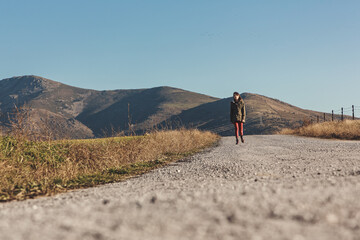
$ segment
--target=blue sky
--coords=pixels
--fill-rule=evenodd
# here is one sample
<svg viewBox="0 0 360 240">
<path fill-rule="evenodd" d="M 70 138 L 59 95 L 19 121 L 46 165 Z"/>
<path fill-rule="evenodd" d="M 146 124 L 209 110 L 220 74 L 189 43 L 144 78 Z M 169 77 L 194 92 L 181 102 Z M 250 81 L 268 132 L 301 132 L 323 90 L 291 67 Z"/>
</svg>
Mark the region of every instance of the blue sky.
<svg viewBox="0 0 360 240">
<path fill-rule="evenodd" d="M 354 0 L 297 0 L 258 0 L 252 1 L 230 0 L 68 0 L 57 1 L 41 0 L 0 0 L 0 79 L 16 76 L 34 74 L 78 87 L 102 90 L 111 89 L 147 88 L 166 85 L 202 93 L 221 98 L 231 96 L 233 91 L 256 93 L 279 99 L 303 108 L 328 112 L 355 104 L 360 107 L 360 1 Z"/>
</svg>

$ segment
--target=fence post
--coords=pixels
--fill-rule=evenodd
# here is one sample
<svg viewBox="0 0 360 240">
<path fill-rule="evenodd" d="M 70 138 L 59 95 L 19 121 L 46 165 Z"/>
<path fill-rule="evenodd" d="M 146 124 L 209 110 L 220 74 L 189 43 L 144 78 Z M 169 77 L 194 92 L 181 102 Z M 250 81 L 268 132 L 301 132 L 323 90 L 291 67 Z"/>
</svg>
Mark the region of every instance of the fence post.
<svg viewBox="0 0 360 240">
<path fill-rule="evenodd" d="M 326 116 L 324 112 L 324 123 L 326 120 Z"/>
<path fill-rule="evenodd" d="M 319 123 L 319 116 L 317 116 L 317 123 Z"/>
<path fill-rule="evenodd" d="M 355 120 L 354 109 L 354 105 L 352 105 L 352 119 Z"/>
<path fill-rule="evenodd" d="M 345 120 L 344 119 L 343 114 L 343 106 L 341 109 L 341 121 Z"/>
<path fill-rule="evenodd" d="M 332 110 L 332 121 L 334 121 L 334 110 Z"/>
</svg>

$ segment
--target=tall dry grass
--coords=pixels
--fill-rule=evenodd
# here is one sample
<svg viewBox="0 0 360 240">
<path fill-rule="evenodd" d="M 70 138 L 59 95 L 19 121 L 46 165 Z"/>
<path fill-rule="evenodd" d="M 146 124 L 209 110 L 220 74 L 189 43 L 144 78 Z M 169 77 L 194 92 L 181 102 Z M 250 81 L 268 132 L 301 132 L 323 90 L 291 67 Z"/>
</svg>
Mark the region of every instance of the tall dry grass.
<svg viewBox="0 0 360 240">
<path fill-rule="evenodd" d="M 346 120 L 342 121 L 325 122 L 312 124 L 295 129 L 285 129 L 280 132 L 280 134 L 291 135 L 297 135 L 302 136 L 313 137 L 333 139 L 359 140 L 360 140 L 360 120 Z"/>
<path fill-rule="evenodd" d="M 76 188 L 93 186 L 99 184 L 117 181 L 145 172 L 198 151 L 215 143 L 219 137 L 211 132 L 204 132 L 196 130 L 183 130 L 173 131 L 161 131 L 150 133 L 145 136 L 119 137 L 101 139 L 83 140 L 33 141 L 8 135 L 0 137 L 0 201 L 31 198 L 40 195 L 48 195 Z"/>
</svg>

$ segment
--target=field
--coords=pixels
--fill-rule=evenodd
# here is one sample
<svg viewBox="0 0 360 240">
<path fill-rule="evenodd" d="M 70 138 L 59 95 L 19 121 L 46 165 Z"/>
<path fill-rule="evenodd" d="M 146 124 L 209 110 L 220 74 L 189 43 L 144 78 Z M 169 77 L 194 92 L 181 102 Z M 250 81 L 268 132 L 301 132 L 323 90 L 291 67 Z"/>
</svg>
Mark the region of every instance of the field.
<svg viewBox="0 0 360 240">
<path fill-rule="evenodd" d="M 297 135 L 302 136 L 313 137 L 333 139 L 356 140 L 360 140 L 360 120 L 345 120 L 343 121 L 324 122 L 320 123 L 312 124 L 298 128 L 294 129 L 285 129 L 280 132 L 280 134 L 289 135 Z"/>
<path fill-rule="evenodd" d="M 86 140 L 31 141 L 20 137 L 4 136 L 0 137 L 0 201 L 20 200 L 43 195 L 50 195 L 72 189 L 87 187 L 123 180 L 132 176 L 143 173 L 171 162 L 195 153 L 215 143 L 220 138 L 213 133 L 194 130 L 180 130 L 176 131 L 159 131 L 143 136 L 109 138 Z"/>
</svg>

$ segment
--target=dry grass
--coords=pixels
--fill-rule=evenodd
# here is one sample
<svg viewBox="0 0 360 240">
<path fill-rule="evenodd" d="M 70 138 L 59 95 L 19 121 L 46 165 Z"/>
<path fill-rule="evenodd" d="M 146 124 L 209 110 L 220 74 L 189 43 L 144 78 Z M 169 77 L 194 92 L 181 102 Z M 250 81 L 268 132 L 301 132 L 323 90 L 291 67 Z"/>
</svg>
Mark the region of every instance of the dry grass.
<svg viewBox="0 0 360 240">
<path fill-rule="evenodd" d="M 337 139 L 356 140 L 360 140 L 360 120 L 345 120 L 343 121 L 326 122 L 320 123 L 312 124 L 295 129 L 285 129 L 280 132 L 280 134 L 291 135 L 296 135 L 322 138 Z"/>
<path fill-rule="evenodd" d="M 159 131 L 143 136 L 107 138 L 103 139 L 85 140 L 32 141 L 10 136 L 0 136 L 0 201 L 19 200 L 42 195 L 49 195 L 70 189 L 93 186 L 99 184 L 117 181 L 142 173 L 192 154 L 212 145 L 220 137 L 210 132 L 203 132 L 196 130 L 179 130 L 175 131 Z"/>
</svg>

